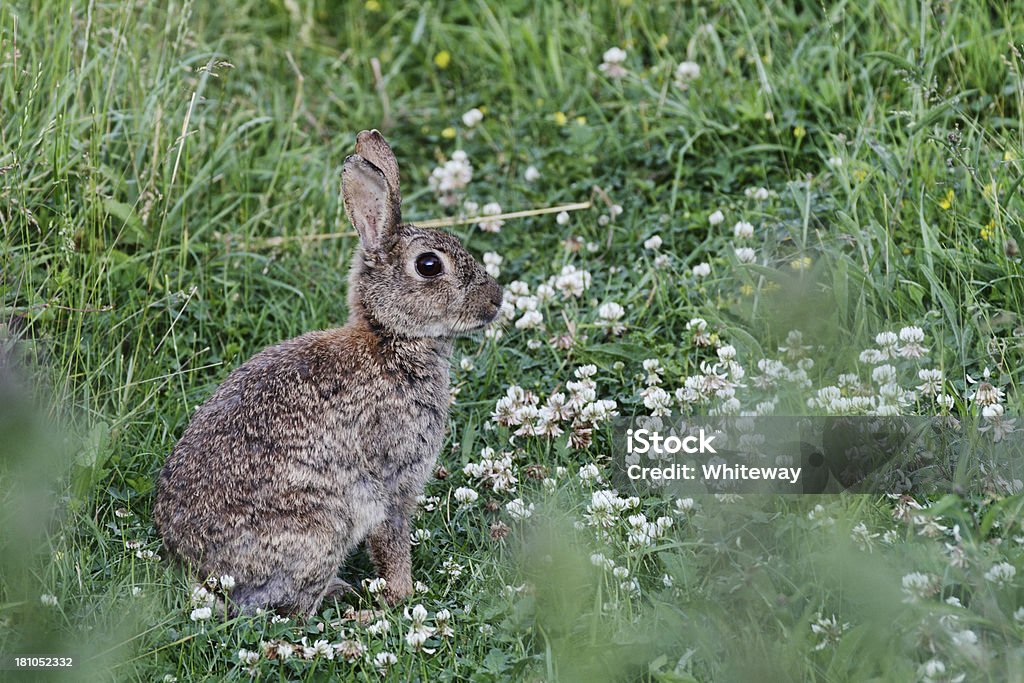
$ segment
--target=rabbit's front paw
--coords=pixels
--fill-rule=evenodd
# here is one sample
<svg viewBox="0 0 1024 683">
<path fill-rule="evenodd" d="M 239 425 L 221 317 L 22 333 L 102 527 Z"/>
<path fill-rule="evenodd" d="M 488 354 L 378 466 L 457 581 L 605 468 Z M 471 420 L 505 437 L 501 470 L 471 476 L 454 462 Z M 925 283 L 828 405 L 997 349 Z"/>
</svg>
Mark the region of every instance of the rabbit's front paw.
<svg viewBox="0 0 1024 683">
<path fill-rule="evenodd" d="M 340 598 L 349 593 L 355 593 L 355 590 L 351 584 L 337 577 L 333 577 L 327 587 L 324 595 L 324 599 L 336 598 Z"/>
<path fill-rule="evenodd" d="M 386 601 L 390 606 L 394 606 L 404 601 L 412 595 L 413 591 L 413 584 L 410 576 L 402 580 L 389 581 L 383 591 L 383 595 Z"/>
</svg>

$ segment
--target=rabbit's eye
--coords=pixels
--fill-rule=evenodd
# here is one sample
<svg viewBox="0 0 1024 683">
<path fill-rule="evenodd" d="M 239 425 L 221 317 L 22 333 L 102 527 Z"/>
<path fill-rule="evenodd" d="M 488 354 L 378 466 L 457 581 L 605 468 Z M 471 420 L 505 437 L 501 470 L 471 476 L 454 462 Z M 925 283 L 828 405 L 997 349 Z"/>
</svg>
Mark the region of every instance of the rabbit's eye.
<svg viewBox="0 0 1024 683">
<path fill-rule="evenodd" d="M 435 277 L 439 275 L 443 272 L 443 263 L 440 257 L 436 254 L 432 252 L 427 252 L 420 255 L 416 258 L 415 267 L 418 274 L 424 277 Z"/>
</svg>

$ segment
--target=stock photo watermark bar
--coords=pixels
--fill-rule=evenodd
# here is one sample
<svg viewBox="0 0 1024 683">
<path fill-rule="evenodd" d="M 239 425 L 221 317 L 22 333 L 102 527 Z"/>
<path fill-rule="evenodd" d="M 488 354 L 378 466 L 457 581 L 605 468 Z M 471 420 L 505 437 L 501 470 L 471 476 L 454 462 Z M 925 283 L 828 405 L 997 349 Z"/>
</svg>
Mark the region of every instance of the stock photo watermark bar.
<svg viewBox="0 0 1024 683">
<path fill-rule="evenodd" d="M 637 494 L 756 493 L 799 494 L 831 494 L 844 491 L 875 494 L 1014 493 L 1024 488 L 1024 440 L 1018 432 L 996 433 L 974 421 L 940 417 L 729 417 L 695 418 L 654 417 L 616 420 L 613 426 L 612 481 L 623 490 Z"/>
</svg>

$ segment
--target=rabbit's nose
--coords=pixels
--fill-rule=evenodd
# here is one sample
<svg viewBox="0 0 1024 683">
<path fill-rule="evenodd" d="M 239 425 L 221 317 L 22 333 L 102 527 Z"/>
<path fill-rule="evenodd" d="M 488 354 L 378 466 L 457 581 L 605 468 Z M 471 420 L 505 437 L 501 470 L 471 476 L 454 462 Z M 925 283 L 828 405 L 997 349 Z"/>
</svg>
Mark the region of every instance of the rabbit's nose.
<svg viewBox="0 0 1024 683">
<path fill-rule="evenodd" d="M 495 282 L 492 281 L 494 286 L 491 287 L 490 298 L 491 303 L 496 307 L 500 307 L 503 302 L 503 292 L 502 287 Z"/>
</svg>

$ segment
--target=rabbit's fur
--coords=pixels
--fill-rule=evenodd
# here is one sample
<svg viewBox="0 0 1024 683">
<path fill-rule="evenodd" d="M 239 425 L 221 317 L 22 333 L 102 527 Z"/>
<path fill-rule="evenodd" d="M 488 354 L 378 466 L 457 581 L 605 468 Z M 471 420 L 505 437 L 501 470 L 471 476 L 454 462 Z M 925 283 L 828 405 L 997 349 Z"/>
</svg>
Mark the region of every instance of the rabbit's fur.
<svg viewBox="0 0 1024 683">
<path fill-rule="evenodd" d="M 349 274 L 349 320 L 340 329 L 312 332 L 263 350 L 234 371 L 196 412 L 159 476 L 154 518 L 167 550 L 203 577 L 232 575 L 237 583 L 230 597 L 237 612 L 266 608 L 288 613 L 311 614 L 325 596 L 348 588 L 335 574 L 350 552 L 365 539 L 378 572 L 386 581 L 384 596 L 392 605 L 412 594 L 409 517 L 432 471 L 443 440 L 449 407 L 449 362 L 454 336 L 483 328 L 494 319 L 501 303 L 501 288 L 452 235 L 401 223 L 398 166 L 390 147 L 376 130 L 358 134 L 355 154 L 344 161 L 343 194 L 346 213 L 361 237 Z M 432 251 L 445 265 L 442 275 L 426 278 L 417 271 L 417 258 Z"/>
</svg>

